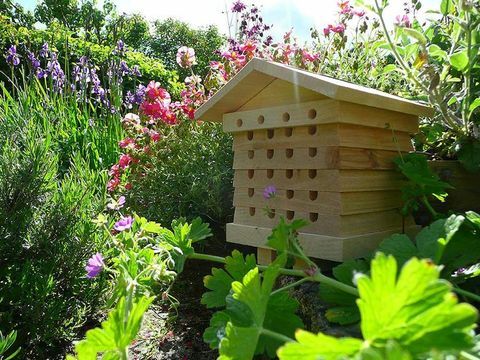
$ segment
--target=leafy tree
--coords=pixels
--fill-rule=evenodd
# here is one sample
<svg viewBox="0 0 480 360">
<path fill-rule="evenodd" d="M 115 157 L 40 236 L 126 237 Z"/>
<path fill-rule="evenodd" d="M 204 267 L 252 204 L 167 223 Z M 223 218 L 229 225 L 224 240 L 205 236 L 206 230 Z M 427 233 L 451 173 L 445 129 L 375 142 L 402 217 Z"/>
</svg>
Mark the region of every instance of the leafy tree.
<svg viewBox="0 0 480 360">
<path fill-rule="evenodd" d="M 32 13 L 26 10 L 19 4 L 15 3 L 11 0 L 5 0 L 0 2 L 0 13 L 10 19 L 13 24 L 24 27 L 31 28 L 35 21 L 34 17 Z"/>
<path fill-rule="evenodd" d="M 175 61 L 178 48 L 185 45 L 194 48 L 198 65 L 194 71 L 203 78 L 204 78 L 208 71 L 207 66 L 211 60 L 216 60 L 216 50 L 224 45 L 225 39 L 219 32 L 218 28 L 212 25 L 205 28 L 193 29 L 187 23 L 174 19 L 170 18 L 162 21 L 155 21 L 153 34 L 150 40 L 148 53 L 152 56 L 160 58 L 167 68 L 173 68 L 177 67 L 181 79 L 191 75 L 188 70 L 179 68 Z"/>
<path fill-rule="evenodd" d="M 139 14 L 120 14 L 122 15 L 115 14 L 110 22 L 108 22 L 106 26 L 106 41 L 109 43 L 115 43 L 119 40 L 123 40 L 126 45 L 135 50 L 144 50 L 150 36 L 150 26 L 148 21 L 144 17 Z"/>
</svg>

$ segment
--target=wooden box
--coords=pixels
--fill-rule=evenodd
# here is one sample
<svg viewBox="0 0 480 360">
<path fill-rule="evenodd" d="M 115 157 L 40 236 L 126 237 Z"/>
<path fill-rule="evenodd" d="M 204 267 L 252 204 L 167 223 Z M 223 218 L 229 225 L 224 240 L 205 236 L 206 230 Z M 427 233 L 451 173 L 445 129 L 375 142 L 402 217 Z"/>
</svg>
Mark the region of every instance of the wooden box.
<svg viewBox="0 0 480 360">
<path fill-rule="evenodd" d="M 234 135 L 234 198 L 235 214 L 233 223 L 227 225 L 227 241 L 257 247 L 263 261 L 268 261 L 271 252 L 264 250 L 267 237 L 282 216 L 288 221 L 298 218 L 305 218 L 310 224 L 300 232 L 300 241 L 307 255 L 317 258 L 338 261 L 367 255 L 379 242 L 392 233 L 415 230 L 413 221 L 400 216 L 401 199 L 400 188 L 402 184 L 401 175 L 395 172 L 392 160 L 401 152 L 412 151 L 411 136 L 418 128 L 418 115 L 429 115 L 431 110 L 425 106 L 381 92 L 264 60 L 254 59 L 197 111 L 196 118 L 207 121 L 223 121 L 224 130 Z M 273 198 L 266 200 L 263 196 L 264 187 L 274 185 L 278 191 Z M 267 205 L 270 211 L 263 211 Z"/>
</svg>

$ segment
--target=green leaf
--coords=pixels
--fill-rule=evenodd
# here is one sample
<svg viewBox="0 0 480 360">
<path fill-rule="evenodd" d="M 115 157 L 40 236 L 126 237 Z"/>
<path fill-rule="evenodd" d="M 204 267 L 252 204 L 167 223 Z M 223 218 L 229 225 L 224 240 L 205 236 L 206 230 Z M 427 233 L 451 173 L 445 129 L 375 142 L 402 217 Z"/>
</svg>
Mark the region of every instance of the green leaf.
<svg viewBox="0 0 480 360">
<path fill-rule="evenodd" d="M 418 251 L 414 244 L 407 235 L 403 234 L 393 234 L 382 242 L 379 246 L 377 250 L 384 253 L 388 255 L 393 255 L 401 267 L 405 263 L 411 258 L 417 255 Z"/>
<path fill-rule="evenodd" d="M 453 14 L 455 10 L 454 0 L 442 0 L 440 7 L 440 10 L 443 15 Z"/>
<path fill-rule="evenodd" d="M 428 47 L 428 52 L 430 56 L 437 59 L 444 60 L 447 58 L 447 52 L 441 49 L 438 45 L 434 44 L 433 44 Z"/>
<path fill-rule="evenodd" d="M 271 356 L 275 354 L 276 349 L 281 343 L 275 339 L 267 338 L 262 331 L 266 329 L 284 336 L 292 336 L 295 328 L 303 326 L 302 321 L 294 314 L 298 307 L 298 303 L 289 297 L 287 293 L 278 293 L 271 295 L 272 290 L 278 274 L 279 266 L 285 264 L 285 256 L 279 256 L 267 269 L 263 274 L 263 280 L 261 280 L 258 268 L 254 268 L 246 274 L 241 282 L 237 281 L 232 283 L 233 294 L 227 298 L 227 308 L 226 312 L 230 317 L 230 321 L 226 327 L 226 335 L 221 341 L 219 347 L 220 359 L 245 360 L 253 359 L 254 354 L 265 352 Z"/>
<path fill-rule="evenodd" d="M 191 223 L 190 231 L 189 236 L 192 241 L 194 243 L 205 239 L 212 236 L 212 233 L 208 223 L 204 223 L 200 217 L 196 217 Z"/>
<path fill-rule="evenodd" d="M 469 140 L 461 143 L 460 148 L 457 152 L 458 158 L 467 171 L 474 172 L 480 172 L 480 142 L 477 140 Z"/>
<path fill-rule="evenodd" d="M 473 101 L 472 101 L 469 107 L 469 114 L 471 115 L 475 109 L 478 109 L 476 108 L 480 107 L 480 98 L 477 98 Z"/>
<path fill-rule="evenodd" d="M 361 340 L 352 338 L 346 338 L 340 339 L 320 333 L 316 335 L 304 330 L 298 330 L 295 335 L 297 342 L 288 343 L 280 348 L 278 351 L 278 356 L 280 360 L 337 360 L 346 358 L 348 356 L 352 356 L 359 352 L 363 343 Z"/>
<path fill-rule="evenodd" d="M 466 69 L 468 65 L 469 60 L 468 57 L 468 53 L 466 49 L 465 50 L 452 54 L 449 59 L 450 64 L 457 70 L 462 71 Z"/>
<path fill-rule="evenodd" d="M 378 253 L 371 264 L 371 277 L 361 276 L 358 280 L 358 287 L 361 298 L 357 301 L 361 314 L 362 320 L 361 327 L 364 338 L 374 346 L 383 346 L 389 340 L 396 340 L 400 345 L 413 354 L 423 354 L 434 348 L 439 351 L 448 350 L 462 350 L 471 347 L 473 339 L 471 331 L 474 326 L 477 316 L 477 310 L 468 304 L 458 304 L 456 296 L 450 292 L 451 288 L 450 284 L 443 280 L 439 280 L 439 268 L 430 262 L 414 258 L 405 264 L 397 280 L 397 264 L 394 257 Z"/>
<path fill-rule="evenodd" d="M 404 33 L 418 41 L 420 44 L 425 45 L 427 42 L 427 40 L 425 36 L 420 32 L 419 31 L 412 28 L 405 28 L 407 27 L 403 28 L 402 29 Z"/>
<path fill-rule="evenodd" d="M 225 270 L 216 268 L 212 268 L 212 275 L 208 275 L 204 277 L 204 286 L 211 291 L 207 292 L 202 295 L 201 303 L 207 306 L 207 308 L 224 307 L 226 304 L 225 299 L 230 292 L 232 281 L 241 281 L 248 272 L 256 267 L 256 260 L 254 255 L 248 255 L 244 258 L 242 254 L 238 250 L 234 250 L 231 256 L 226 257 Z"/>
<path fill-rule="evenodd" d="M 268 237 L 267 241 L 267 245 L 281 253 L 287 252 L 295 254 L 299 252 L 295 249 L 295 245 L 299 246 L 298 239 L 296 233 L 299 229 L 307 225 L 306 221 L 302 219 L 295 220 L 288 224 L 282 216 L 279 223 L 272 231 L 272 234 Z"/>
<path fill-rule="evenodd" d="M 416 242 L 418 249 L 419 256 L 423 258 L 429 258 L 433 260 L 438 262 L 437 255 L 439 246 L 438 239 L 445 237 L 445 219 L 439 219 L 434 222 L 428 226 L 422 229 L 416 237 Z"/>
<path fill-rule="evenodd" d="M 230 320 L 230 316 L 224 311 L 215 312 L 210 320 L 210 325 L 205 331 L 203 335 L 203 340 L 213 349 L 218 348 L 221 340 L 225 337 L 226 333 L 226 325 Z"/>
<path fill-rule="evenodd" d="M 476 226 L 480 229 L 480 214 L 477 213 L 473 211 L 467 211 L 466 214 L 467 219 Z"/>
<path fill-rule="evenodd" d="M 87 331 L 85 339 L 77 343 L 75 347 L 77 354 L 79 360 L 96 360 L 98 352 L 111 352 L 113 356 L 116 353 L 121 353 L 135 338 L 138 332 L 145 312 L 154 298 L 150 298 L 142 297 L 128 309 L 125 298 L 120 299 L 115 309 L 109 313 L 108 320 L 101 323 L 101 328 L 92 329 Z M 114 356 L 109 358 L 115 358 Z"/>
<path fill-rule="evenodd" d="M 159 224 L 155 222 L 147 222 L 143 224 L 142 223 L 141 229 L 146 232 L 160 234 L 162 231 L 162 226 Z"/>
</svg>

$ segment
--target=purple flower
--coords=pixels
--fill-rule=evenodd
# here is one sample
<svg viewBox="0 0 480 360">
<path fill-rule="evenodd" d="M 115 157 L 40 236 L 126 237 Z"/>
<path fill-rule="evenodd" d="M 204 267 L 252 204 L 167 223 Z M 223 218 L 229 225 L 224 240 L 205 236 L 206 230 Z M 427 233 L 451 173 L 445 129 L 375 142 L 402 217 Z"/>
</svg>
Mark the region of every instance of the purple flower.
<svg viewBox="0 0 480 360">
<path fill-rule="evenodd" d="M 267 200 L 273 198 L 276 194 L 277 189 L 276 188 L 274 185 L 269 185 L 264 189 L 263 196 L 265 200 Z"/>
<path fill-rule="evenodd" d="M 15 45 L 11 45 L 6 54 L 6 61 L 12 65 L 13 66 L 18 66 L 20 62 L 20 59 L 17 53 L 16 47 Z"/>
<path fill-rule="evenodd" d="M 231 11 L 239 13 L 246 9 L 246 6 L 242 1 L 238 0 L 233 5 Z"/>
<path fill-rule="evenodd" d="M 40 62 L 38 58 L 37 59 L 35 55 L 33 52 L 29 51 L 27 52 L 27 56 L 30 62 L 33 69 L 35 70 L 40 67 Z"/>
<path fill-rule="evenodd" d="M 122 231 L 127 230 L 131 228 L 134 221 L 134 219 L 130 216 L 126 216 L 128 217 L 124 217 L 115 223 L 114 228 L 117 231 Z"/>
<path fill-rule="evenodd" d="M 39 56 L 43 58 L 45 58 L 47 57 L 49 52 L 49 48 L 48 43 L 45 42 L 42 46 L 41 50 L 39 52 Z"/>
<path fill-rule="evenodd" d="M 90 258 L 89 259 L 85 268 L 87 272 L 87 277 L 89 278 L 93 278 L 97 276 L 103 269 L 105 265 L 103 261 L 103 258 L 101 254 L 97 252 L 97 253 Z"/>
<path fill-rule="evenodd" d="M 111 210 L 120 210 L 124 205 L 126 201 L 125 196 L 120 196 L 118 200 L 117 201 L 113 200 L 108 205 L 107 203 L 107 208 Z"/>
<path fill-rule="evenodd" d="M 140 69 L 138 65 L 134 65 L 131 70 L 131 74 L 134 76 L 139 77 L 142 75 Z"/>
</svg>

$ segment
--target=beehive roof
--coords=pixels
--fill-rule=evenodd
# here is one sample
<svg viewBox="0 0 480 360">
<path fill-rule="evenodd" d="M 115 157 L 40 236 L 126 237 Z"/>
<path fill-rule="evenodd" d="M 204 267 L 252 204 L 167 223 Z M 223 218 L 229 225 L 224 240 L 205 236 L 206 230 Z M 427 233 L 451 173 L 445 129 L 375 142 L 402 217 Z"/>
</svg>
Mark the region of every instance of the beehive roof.
<svg viewBox="0 0 480 360">
<path fill-rule="evenodd" d="M 432 108 L 414 101 L 409 100 L 377 90 L 310 72 L 286 65 L 257 58 L 254 58 L 243 68 L 225 85 L 196 111 L 195 118 L 205 121 L 221 122 L 223 114 L 237 111 L 248 102 L 249 102 L 276 80 L 284 81 L 305 89 L 310 93 L 316 93 L 327 98 L 410 114 L 421 116 L 431 116 L 433 112 Z"/>
</svg>

